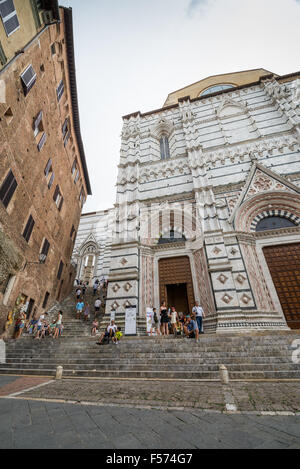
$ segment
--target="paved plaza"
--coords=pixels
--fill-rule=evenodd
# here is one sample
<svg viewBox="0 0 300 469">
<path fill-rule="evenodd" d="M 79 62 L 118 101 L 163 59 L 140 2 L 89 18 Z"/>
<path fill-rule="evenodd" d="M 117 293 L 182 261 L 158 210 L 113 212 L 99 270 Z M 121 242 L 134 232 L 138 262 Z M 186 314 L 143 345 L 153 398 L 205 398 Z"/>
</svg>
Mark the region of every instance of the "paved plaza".
<svg viewBox="0 0 300 469">
<path fill-rule="evenodd" d="M 46 378 L 0 376 L 0 448 L 34 448 L 38 449 L 56 448 L 144 449 L 247 448 L 300 448 L 300 428 L 299 383 L 235 383 L 227 387 L 217 383 L 185 383 L 132 382 L 85 380 L 72 380 L 50 381 Z M 164 398 L 163 390 L 174 388 L 172 396 L 177 398 L 172 407 L 162 407 L 161 400 L 147 399 L 146 387 L 154 393 L 160 393 L 159 398 Z M 200 393 L 211 397 L 200 401 L 200 407 L 175 407 L 181 404 L 188 404 L 187 396 L 197 388 Z M 109 403 L 109 389 L 115 389 L 110 395 L 112 401 L 114 392 L 123 390 L 123 396 L 119 396 L 124 405 Z M 226 411 L 224 404 L 231 394 L 238 411 L 231 413 Z M 129 394 L 135 389 L 136 404 L 124 394 L 125 385 Z M 276 388 L 279 395 L 285 390 L 286 398 L 279 399 L 276 405 Z M 186 392 L 180 403 L 178 397 L 181 392 Z M 101 404 L 105 398 L 107 403 Z"/>
</svg>

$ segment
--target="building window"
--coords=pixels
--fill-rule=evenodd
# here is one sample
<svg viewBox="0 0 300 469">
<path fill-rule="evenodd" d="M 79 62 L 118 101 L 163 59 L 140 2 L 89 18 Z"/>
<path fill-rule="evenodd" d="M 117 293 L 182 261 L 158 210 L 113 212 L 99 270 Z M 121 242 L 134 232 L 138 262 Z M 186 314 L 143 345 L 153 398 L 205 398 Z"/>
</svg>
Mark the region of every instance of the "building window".
<svg viewBox="0 0 300 469">
<path fill-rule="evenodd" d="M 166 136 L 162 136 L 160 140 L 160 145 L 161 159 L 166 159 L 170 158 L 169 141 L 168 137 Z"/>
<path fill-rule="evenodd" d="M 75 159 L 72 166 L 71 173 L 73 177 L 77 168 L 77 158 L 75 158 Z"/>
<path fill-rule="evenodd" d="M 64 92 L 64 83 L 62 79 L 61 81 L 57 88 L 56 93 L 57 91 L 57 96 L 58 102 L 59 102 Z"/>
<path fill-rule="evenodd" d="M 18 184 L 17 183 L 15 179 L 12 171 L 10 170 L 7 176 L 2 184 L 0 191 L 0 199 L 4 206 L 7 208 L 13 196 Z"/>
<path fill-rule="evenodd" d="M 43 117 L 43 113 L 41 110 L 35 119 L 33 125 L 34 132 L 34 136 L 38 142 L 38 148 L 40 152 L 46 141 L 46 134 L 44 131 L 43 120 L 42 122 Z"/>
<path fill-rule="evenodd" d="M 74 182 L 76 184 L 79 178 L 80 174 L 79 170 L 78 169 L 75 177 Z"/>
<path fill-rule="evenodd" d="M 48 185 L 49 190 L 52 186 L 54 179 L 54 173 L 52 163 L 52 159 L 49 159 L 45 169 L 44 171 Z"/>
<path fill-rule="evenodd" d="M 28 243 L 30 239 L 35 223 L 33 217 L 30 215 L 26 225 L 23 233 L 23 237 L 27 242 Z"/>
<path fill-rule="evenodd" d="M 37 77 L 32 65 L 29 65 L 21 75 L 21 79 L 25 96 L 27 95 L 34 85 Z"/>
<path fill-rule="evenodd" d="M 286 218 L 279 216 L 270 216 L 260 220 L 256 227 L 256 231 L 258 232 L 263 231 L 283 228 L 290 227 L 296 227 L 297 225 L 290 220 Z"/>
<path fill-rule="evenodd" d="M 0 14 L 6 34 L 8 37 L 21 27 L 20 26 L 14 4 L 13 0 L 0 0 Z"/>
<path fill-rule="evenodd" d="M 75 228 L 73 224 L 72 227 L 70 234 L 70 238 L 73 238 L 73 234 L 75 233 Z"/>
<path fill-rule="evenodd" d="M 3 67 L 6 64 L 7 60 L 7 58 L 4 52 L 3 48 L 1 44 L 1 41 L 0 43 L 0 63 Z"/>
<path fill-rule="evenodd" d="M 67 117 L 62 127 L 62 131 L 64 143 L 64 146 L 66 146 L 71 134 L 70 129 L 70 121 Z"/>
<path fill-rule="evenodd" d="M 47 292 L 45 294 L 44 300 L 42 306 L 42 307 L 44 310 L 47 306 L 48 300 L 50 296 L 50 294 L 51 293 Z"/>
<path fill-rule="evenodd" d="M 51 52 L 52 56 L 56 54 L 56 47 L 54 42 L 51 46 Z"/>
<path fill-rule="evenodd" d="M 49 251 L 50 245 L 50 244 L 47 239 L 45 239 L 40 254 L 45 256 L 45 261 L 46 259 Z"/>
<path fill-rule="evenodd" d="M 219 85 L 215 85 L 208 88 L 201 93 L 200 92 L 200 96 L 203 96 L 221 91 L 229 89 L 232 89 L 236 87 L 234 85 L 226 84 L 221 84 Z"/>
<path fill-rule="evenodd" d="M 61 211 L 63 203 L 63 199 L 64 201 L 62 194 L 61 194 L 59 186 L 57 184 L 54 194 L 53 199 L 58 208 L 59 211 Z"/>
<path fill-rule="evenodd" d="M 60 261 L 60 263 L 57 276 L 58 280 L 62 279 L 61 278 L 62 273 L 64 265 L 62 261 Z"/>
</svg>

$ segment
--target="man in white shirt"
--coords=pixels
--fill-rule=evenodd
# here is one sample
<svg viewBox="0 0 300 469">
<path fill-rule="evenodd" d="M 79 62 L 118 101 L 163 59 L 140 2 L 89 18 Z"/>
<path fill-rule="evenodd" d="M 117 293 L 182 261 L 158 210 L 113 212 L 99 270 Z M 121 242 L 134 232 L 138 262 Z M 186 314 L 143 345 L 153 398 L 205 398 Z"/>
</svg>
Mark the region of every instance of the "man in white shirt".
<svg viewBox="0 0 300 469">
<path fill-rule="evenodd" d="M 205 314 L 202 307 L 200 306 L 198 301 L 196 301 L 195 305 L 192 310 L 193 313 L 195 313 L 197 323 L 199 331 L 199 334 L 203 333 L 202 325 L 203 321 L 203 318 L 205 318 Z"/>
<path fill-rule="evenodd" d="M 117 330 L 117 326 L 115 324 L 114 320 L 112 320 L 110 325 L 108 326 L 107 330 L 110 336 L 110 337 L 114 337 L 115 334 Z"/>
<path fill-rule="evenodd" d="M 95 309 L 95 320 L 98 312 L 99 313 L 100 312 L 100 308 L 102 303 L 100 299 L 101 298 L 97 298 L 94 305 Z"/>
</svg>

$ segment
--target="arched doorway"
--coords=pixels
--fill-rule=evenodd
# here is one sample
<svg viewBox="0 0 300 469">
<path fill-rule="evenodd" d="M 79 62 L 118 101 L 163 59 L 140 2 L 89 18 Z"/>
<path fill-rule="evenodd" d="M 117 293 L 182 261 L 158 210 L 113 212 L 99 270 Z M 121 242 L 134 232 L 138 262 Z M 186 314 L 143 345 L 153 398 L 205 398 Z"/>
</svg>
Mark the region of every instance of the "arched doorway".
<svg viewBox="0 0 300 469">
<path fill-rule="evenodd" d="M 266 261 L 280 302 L 288 325 L 292 329 L 300 329 L 300 243 L 292 243 L 290 244 L 268 246 L 263 248 L 263 253 Z M 257 222 L 256 228 L 256 232 L 259 232 L 291 227 L 297 227 L 297 219 L 291 220 L 291 216 L 273 215 L 268 214 Z"/>
<path fill-rule="evenodd" d="M 174 306 L 178 312 L 191 312 L 193 306 L 195 301 L 194 294 L 193 283 L 190 264 L 190 260 L 188 256 L 181 256 L 179 257 L 163 258 L 158 261 L 159 271 L 159 284 L 160 302 L 165 301 L 169 307 Z"/>
</svg>

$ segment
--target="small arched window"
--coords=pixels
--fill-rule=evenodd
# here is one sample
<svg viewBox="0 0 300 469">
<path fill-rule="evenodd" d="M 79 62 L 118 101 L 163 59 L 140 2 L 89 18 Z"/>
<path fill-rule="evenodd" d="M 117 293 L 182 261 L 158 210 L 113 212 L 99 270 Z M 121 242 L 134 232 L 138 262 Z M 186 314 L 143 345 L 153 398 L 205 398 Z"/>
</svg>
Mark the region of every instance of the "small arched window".
<svg viewBox="0 0 300 469">
<path fill-rule="evenodd" d="M 286 218 L 279 216 L 270 216 L 272 217 L 267 217 L 259 221 L 256 227 L 257 232 L 269 230 L 284 228 L 289 227 L 293 227 L 298 226 L 290 220 Z"/>
<path fill-rule="evenodd" d="M 208 88 L 201 93 L 200 92 L 200 96 L 203 96 L 217 92 L 229 89 L 235 88 L 235 86 L 230 84 L 222 84 L 218 85 L 215 85 Z"/>
<path fill-rule="evenodd" d="M 171 158 L 170 157 L 169 140 L 167 136 L 162 136 L 160 140 L 160 146 L 161 158 L 162 160 L 167 159 Z"/>
</svg>

